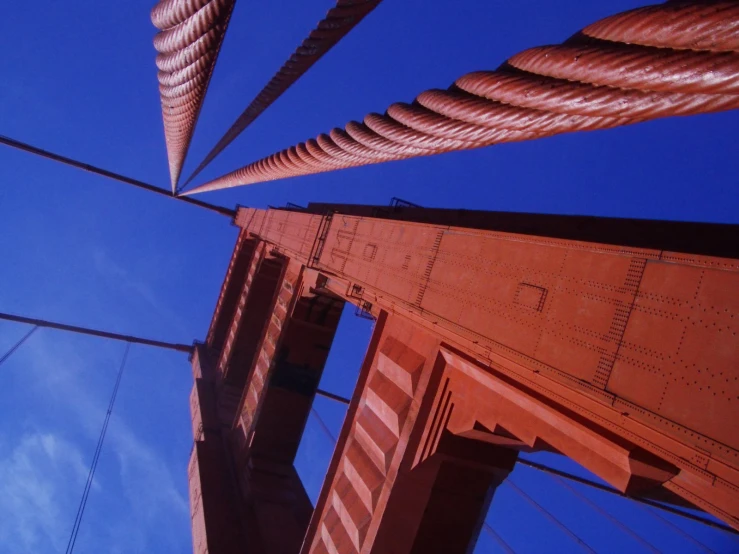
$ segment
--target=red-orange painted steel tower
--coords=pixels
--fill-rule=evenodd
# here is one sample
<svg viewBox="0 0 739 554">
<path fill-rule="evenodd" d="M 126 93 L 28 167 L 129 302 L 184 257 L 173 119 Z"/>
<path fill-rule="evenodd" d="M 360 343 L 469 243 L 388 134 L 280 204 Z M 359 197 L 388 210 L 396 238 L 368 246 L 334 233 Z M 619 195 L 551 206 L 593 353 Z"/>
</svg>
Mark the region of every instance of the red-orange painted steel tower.
<svg viewBox="0 0 739 554">
<path fill-rule="evenodd" d="M 241 208 L 234 220 L 241 230 L 205 343 L 196 348 L 191 406 L 195 441 L 189 468 L 195 553 L 380 553 L 469 552 L 496 488 L 516 464 L 518 453 L 544 450 L 566 455 L 629 496 L 698 507 L 739 529 L 739 338 L 739 239 L 736 226 L 432 209 L 313 204 L 304 210 Z M 313 509 L 292 464 L 344 303 L 349 301 L 376 318 L 376 326 L 317 505 Z"/>
</svg>

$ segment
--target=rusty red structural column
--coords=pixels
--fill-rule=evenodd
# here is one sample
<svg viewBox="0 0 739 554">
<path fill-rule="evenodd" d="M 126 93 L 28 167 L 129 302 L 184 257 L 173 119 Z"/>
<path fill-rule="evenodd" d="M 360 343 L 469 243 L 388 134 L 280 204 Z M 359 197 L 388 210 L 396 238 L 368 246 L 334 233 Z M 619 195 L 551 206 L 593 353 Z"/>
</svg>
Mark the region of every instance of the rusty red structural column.
<svg viewBox="0 0 739 554">
<path fill-rule="evenodd" d="M 610 128 L 663 117 L 723 111 L 739 107 L 739 3 L 732 1 L 707 2 L 692 0 L 639 8 L 597 21 L 560 45 L 536 47 L 513 56 L 496 71 L 475 72 L 462 76 L 448 90 L 429 90 L 419 95 L 412 104 L 395 103 L 383 114 L 369 113 L 361 123 L 356 121 L 262 159 L 193 189 L 188 194 L 395 160 L 487 146 L 505 142 L 528 140 L 569 132 Z"/>
<path fill-rule="evenodd" d="M 337 0 L 336 5 L 329 10 L 326 16 L 309 35 L 259 93 L 213 148 L 185 183 L 185 187 L 190 182 L 242 132 L 323 56 L 370 13 L 382 0 Z"/>
<path fill-rule="evenodd" d="M 235 0 L 162 0 L 152 9 L 151 16 L 153 24 L 162 31 L 154 37 L 154 46 L 159 53 L 156 58 L 168 157 L 172 189 L 174 193 L 208 86 L 234 5 Z"/>
</svg>

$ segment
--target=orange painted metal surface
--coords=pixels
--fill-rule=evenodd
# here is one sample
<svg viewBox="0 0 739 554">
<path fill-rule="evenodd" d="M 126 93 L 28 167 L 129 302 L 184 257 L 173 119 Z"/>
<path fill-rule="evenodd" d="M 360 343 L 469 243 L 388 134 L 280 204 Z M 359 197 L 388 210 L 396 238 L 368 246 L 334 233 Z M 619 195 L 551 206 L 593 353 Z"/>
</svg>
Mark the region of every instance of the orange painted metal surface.
<svg viewBox="0 0 739 554">
<path fill-rule="evenodd" d="M 272 253 L 266 244 L 241 233 L 225 278 L 205 345 L 198 345 L 192 359 L 195 382 L 190 399 L 193 434 L 195 442 L 190 478 L 193 537 L 196 552 L 231 552 L 219 541 L 220 534 L 228 538 L 228 549 L 248 553 L 298 552 L 312 513 L 312 507 L 293 465 L 302 434 L 344 304 L 340 298 L 312 293 L 316 275 L 301 264 Z"/>
<path fill-rule="evenodd" d="M 378 219 L 376 208 L 315 206 L 304 211 L 240 209 L 235 221 L 242 229 L 217 305 L 206 344 L 193 355 L 194 384 L 191 406 L 199 469 L 191 474 L 195 549 L 224 521 L 221 510 L 228 504 L 237 528 L 230 529 L 243 552 L 347 553 L 428 552 L 441 545 L 445 552 L 466 552 L 473 545 L 495 489 L 513 468 L 519 452 L 547 451 L 566 455 L 628 495 L 694 505 L 739 528 L 739 434 L 737 430 L 739 390 L 737 320 L 739 312 L 739 259 L 704 255 L 698 237 L 724 236 L 726 228 L 677 224 L 665 235 L 654 222 L 600 221 L 523 214 L 520 221 L 477 213 L 453 217 L 484 229 L 448 226 L 452 212 L 412 210 Z M 344 301 L 353 302 L 378 320 L 317 505 L 313 511 L 292 463 Z M 733 254 L 729 238 L 704 250 Z M 684 245 L 691 253 L 674 252 L 659 245 Z M 209 508 L 202 502 L 209 492 L 219 505 Z M 607 243 L 621 236 L 629 246 Z M 641 231 L 618 230 L 632 224 Z"/>
<path fill-rule="evenodd" d="M 274 210 L 264 212 L 243 209 L 236 221 L 287 254 L 325 274 L 334 293 L 343 293 L 348 300 L 399 315 L 476 362 L 478 383 L 492 370 L 526 390 L 525 395 L 538 395 L 597 427 L 600 439 L 590 443 L 587 455 L 567 452 L 580 463 L 603 456 L 603 462 L 588 467 L 619 489 L 637 494 L 642 484 L 662 482 L 665 489 L 736 526 L 739 522 L 739 433 L 730 422 L 739 420 L 739 375 L 736 368 L 739 351 L 735 322 L 739 311 L 739 262 L 735 259 L 713 257 L 642 248 L 334 214 L 329 216 Z M 538 435 L 533 421 L 528 432 L 527 446 Z M 633 472 L 641 466 L 649 477 Z"/>
<path fill-rule="evenodd" d="M 226 336 L 235 311 L 243 307 L 239 293 L 243 293 L 243 285 L 246 280 L 247 271 L 254 270 L 253 259 L 261 257 L 255 253 L 256 241 L 248 241 L 243 231 L 238 237 L 226 274 L 223 286 L 216 305 L 209 330 L 205 340 L 218 351 L 222 348 L 226 340 Z"/>
<path fill-rule="evenodd" d="M 234 553 L 242 551 L 238 546 L 244 543 L 245 537 L 240 519 L 238 492 L 235 487 L 230 467 L 229 452 L 225 445 L 216 408 L 215 381 L 215 357 L 204 345 L 198 345 L 192 357 L 192 363 L 195 382 L 190 399 L 194 441 L 188 468 L 188 474 L 193 542 L 193 549 L 196 554 Z"/>
<path fill-rule="evenodd" d="M 513 467 L 517 454 L 516 450 L 479 443 L 463 438 L 455 443 L 451 434 L 440 435 L 452 410 L 446 390 L 440 387 L 439 339 L 408 323 L 400 316 L 382 315 L 363 369 L 364 382 L 347 418 L 303 548 L 303 552 L 340 552 L 348 554 L 362 552 L 465 552 L 469 543 L 474 541 L 491 499 L 490 488 L 497 486 Z M 429 461 L 420 465 L 415 462 L 419 452 L 424 452 Z M 422 433 L 432 421 L 434 427 L 430 433 Z M 440 402 L 434 402 L 440 390 Z"/>
</svg>

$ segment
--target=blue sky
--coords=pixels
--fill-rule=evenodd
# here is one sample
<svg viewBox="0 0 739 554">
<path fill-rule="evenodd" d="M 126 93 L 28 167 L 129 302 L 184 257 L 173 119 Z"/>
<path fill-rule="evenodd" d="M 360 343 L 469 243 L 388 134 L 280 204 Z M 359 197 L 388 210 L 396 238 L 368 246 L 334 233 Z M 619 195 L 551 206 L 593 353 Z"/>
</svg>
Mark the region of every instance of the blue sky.
<svg viewBox="0 0 739 554">
<path fill-rule="evenodd" d="M 2 147 L 0 151 L 0 310 L 182 342 L 204 337 L 237 232 L 224 217 Z M 313 201 L 385 203 L 393 196 L 432 206 L 739 223 L 737 135 L 739 112 L 658 121 L 602 132 L 572 135 L 368 167 L 212 193 L 201 198 L 224 205 L 275 206 Z M 8 3 L 0 20 L 3 54 L 0 59 L 0 133 L 168 188 L 168 178 L 149 17 L 150 2 L 37 1 Z M 397 101 L 408 101 L 425 88 L 445 87 L 467 71 L 495 68 L 509 56 L 529 46 L 560 42 L 591 21 L 644 2 L 522 1 L 518 2 L 386 0 L 271 108 L 203 173 L 198 183 Z M 42 329 L 1 368 L 4 383 L 0 394 L 0 553 L 57 552 L 65 546 L 124 345 Z M 77 552 L 185 552 L 190 550 L 186 465 L 192 441 L 188 410 L 191 375 L 185 355 L 133 346 L 77 543 Z M 238 2 L 184 172 L 188 174 L 332 4 L 331 0 Z M 598 551 L 648 550 L 559 484 L 521 467 L 513 480 Z M 507 486 L 501 487 L 488 519 L 517 552 L 572 551 L 575 545 Z M 368 340 L 371 325 L 347 312 L 322 386 L 349 395 Z M 627 502 L 584 491 L 663 551 L 702 551 L 667 524 Z M 332 450 L 331 442 L 311 419 L 297 463 L 314 498 Z M 718 552 L 739 551 L 738 540 L 682 521 L 678 525 Z M 315 406 L 336 435 L 344 410 L 320 398 Z M 0 353 L 27 332 L 23 326 L 0 322 Z M 482 534 L 477 552 L 496 552 L 490 536 Z M 569 462 L 548 456 L 546 461 L 577 471 Z"/>
</svg>

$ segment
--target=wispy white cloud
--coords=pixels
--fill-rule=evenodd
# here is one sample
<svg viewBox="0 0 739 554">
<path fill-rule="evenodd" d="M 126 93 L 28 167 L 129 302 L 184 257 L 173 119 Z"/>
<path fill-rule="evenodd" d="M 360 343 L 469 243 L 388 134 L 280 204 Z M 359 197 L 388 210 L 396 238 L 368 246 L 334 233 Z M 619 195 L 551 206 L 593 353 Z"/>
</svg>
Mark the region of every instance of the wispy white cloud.
<svg viewBox="0 0 739 554">
<path fill-rule="evenodd" d="M 108 281 L 109 285 L 127 292 L 132 292 L 141 299 L 144 303 L 172 326 L 175 326 L 182 335 L 186 335 L 187 330 L 180 316 L 161 301 L 150 286 L 142 280 L 137 278 L 118 263 L 103 249 L 95 249 L 93 256 L 95 270 Z"/>
<path fill-rule="evenodd" d="M 45 337 L 28 344 L 21 353 L 23 372 L 35 404 L 54 404 L 61 417 L 59 429 L 73 431 L 83 429 L 84 445 L 80 448 L 62 436 L 62 432 L 32 432 L 13 437 L 0 437 L 0 446 L 7 455 L 0 460 L 0 545 L 10 545 L 8 552 L 32 552 L 57 551 L 64 546 L 88 470 L 90 447 L 97 439 L 105 409 L 98 390 L 90 376 L 94 374 L 94 360 L 77 354 L 69 343 Z M 88 546 L 95 545 L 109 552 L 151 552 L 150 539 L 156 534 L 158 544 L 169 543 L 173 550 L 179 550 L 188 539 L 189 515 L 188 499 L 181 491 L 185 474 L 177 475 L 179 486 L 173 470 L 154 445 L 145 443 L 125 421 L 113 413 L 102 454 L 107 458 L 107 467 L 118 469 L 96 474 L 91 502 L 98 506 L 105 505 L 107 499 L 100 494 L 117 495 L 114 503 L 119 509 L 107 515 L 103 525 L 90 525 L 96 516 L 95 510 L 86 513 L 80 537 Z M 33 409 L 24 425 L 34 428 Z"/>
<path fill-rule="evenodd" d="M 153 523 L 163 512 L 174 512 L 177 517 L 189 514 L 188 500 L 181 495 L 177 489 L 172 474 L 162 459 L 155 454 L 153 450 L 138 439 L 128 426 L 119 421 L 117 426 L 112 430 L 110 439 L 112 449 L 115 453 L 120 466 L 120 474 L 128 501 L 136 510 L 136 518 Z"/>
<path fill-rule="evenodd" d="M 24 434 L 12 447 L 8 448 L 8 437 L 3 437 L 2 443 L 4 456 L 0 457 L 0 543 L 9 548 L 8 552 L 32 552 L 57 551 L 61 549 L 65 530 L 72 522 L 65 519 L 68 513 L 64 508 L 72 499 L 72 490 L 81 491 L 87 472 L 80 452 L 74 445 L 51 433 L 38 431 Z"/>
</svg>

